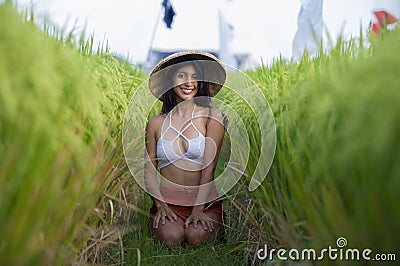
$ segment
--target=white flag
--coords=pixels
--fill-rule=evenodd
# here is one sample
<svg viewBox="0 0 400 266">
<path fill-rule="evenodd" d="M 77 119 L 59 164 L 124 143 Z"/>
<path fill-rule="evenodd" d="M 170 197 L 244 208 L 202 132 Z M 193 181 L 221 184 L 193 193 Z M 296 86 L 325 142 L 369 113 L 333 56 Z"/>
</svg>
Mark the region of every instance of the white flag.
<svg viewBox="0 0 400 266">
<path fill-rule="evenodd" d="M 323 20 L 322 17 L 323 4 L 323 0 L 301 0 L 301 7 L 299 13 L 297 22 L 298 26 L 298 29 L 294 37 L 292 47 L 292 59 L 299 60 L 302 56 L 306 48 L 310 56 L 314 56 L 317 52 L 322 41 Z"/>
<path fill-rule="evenodd" d="M 218 56 L 221 61 L 225 64 L 232 66 L 236 68 L 237 66 L 237 61 L 232 51 L 232 43 L 234 36 L 234 29 L 233 25 L 226 20 L 221 11 L 222 10 L 218 10 L 219 16 L 219 33 L 220 39 Z"/>
</svg>

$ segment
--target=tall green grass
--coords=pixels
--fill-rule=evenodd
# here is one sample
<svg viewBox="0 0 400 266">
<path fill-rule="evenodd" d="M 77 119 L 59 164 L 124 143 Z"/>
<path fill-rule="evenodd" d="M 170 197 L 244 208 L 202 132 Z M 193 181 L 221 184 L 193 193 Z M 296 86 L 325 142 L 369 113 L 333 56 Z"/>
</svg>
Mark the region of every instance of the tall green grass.
<svg viewBox="0 0 400 266">
<path fill-rule="evenodd" d="M 247 214 L 254 217 L 262 227 L 253 235 L 271 246 L 292 247 L 307 247 L 322 248 L 336 245 L 336 238 L 346 237 L 350 247 L 370 248 L 375 252 L 398 252 L 396 245 L 399 237 L 400 209 L 397 204 L 397 196 L 400 189 L 400 156 L 399 152 L 400 118 L 399 102 L 400 102 L 398 69 L 400 69 L 399 30 L 380 36 L 371 38 L 371 47 L 364 47 L 361 39 L 348 42 L 340 39 L 335 47 L 327 54 L 322 52 L 315 58 L 311 60 L 304 56 L 300 63 L 286 62 L 280 59 L 270 66 L 264 66 L 253 72 L 248 73 L 259 85 L 272 106 L 277 126 L 277 150 L 274 162 L 268 177 L 256 192 L 248 194 L 254 201 L 256 211 Z M 249 169 L 255 168 L 254 161 L 250 161 Z M 260 140 L 255 138 L 250 141 L 256 145 Z"/>
<path fill-rule="evenodd" d="M 95 53 L 81 46 L 81 51 L 72 41 L 45 34 L 34 23 L 32 18 L 28 21 L 18 14 L 10 3 L 0 4 L 0 186 L 0 265 L 15 265 L 56 264 L 74 261 L 94 229 L 104 219 L 102 213 L 104 191 L 108 186 L 118 186 L 113 179 L 120 176 L 120 172 L 126 171 L 123 159 L 120 136 L 123 114 L 129 99 L 138 83 L 143 79 L 141 71 L 133 71 L 130 65 L 119 62 L 105 52 Z"/>
</svg>

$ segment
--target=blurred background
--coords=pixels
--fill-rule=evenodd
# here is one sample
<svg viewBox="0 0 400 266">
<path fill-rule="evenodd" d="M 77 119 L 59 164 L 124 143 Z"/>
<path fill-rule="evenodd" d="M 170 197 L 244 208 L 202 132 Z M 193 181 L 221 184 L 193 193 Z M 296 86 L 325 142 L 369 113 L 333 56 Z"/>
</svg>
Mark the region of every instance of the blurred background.
<svg viewBox="0 0 400 266">
<path fill-rule="evenodd" d="M 37 18 L 47 18 L 70 33 L 72 29 L 78 34 L 84 30 L 89 34 L 93 34 L 96 42 L 107 41 L 112 53 L 128 60 L 133 63 L 143 65 L 150 70 L 161 58 L 175 51 L 185 49 L 199 49 L 218 54 L 221 49 L 232 54 L 229 60 L 229 54 L 223 62 L 243 69 L 256 67 L 262 63 L 268 64 L 280 56 L 287 59 L 293 58 L 293 40 L 298 28 L 297 22 L 300 9 L 312 2 L 323 2 L 306 0 L 299 1 L 287 0 L 274 1 L 256 0 L 206 0 L 200 1 L 174 0 L 168 1 L 175 13 L 169 29 L 163 21 L 164 11 L 161 0 L 117 0 L 113 1 L 99 0 L 88 0 L 84 1 L 74 0 L 17 0 L 19 7 L 23 8 L 33 5 Z M 377 9 L 384 9 L 399 17 L 400 13 L 400 0 L 325 0 L 321 12 L 312 12 L 323 24 L 323 40 L 326 46 L 330 40 L 336 40 L 338 36 L 356 37 L 367 33 L 370 23 L 376 20 L 373 11 Z"/>
</svg>

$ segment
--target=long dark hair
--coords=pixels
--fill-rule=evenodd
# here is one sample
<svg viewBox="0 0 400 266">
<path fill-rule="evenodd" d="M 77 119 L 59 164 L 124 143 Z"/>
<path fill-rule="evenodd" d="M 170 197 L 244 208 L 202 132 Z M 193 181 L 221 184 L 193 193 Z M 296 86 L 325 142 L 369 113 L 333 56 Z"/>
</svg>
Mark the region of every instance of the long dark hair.
<svg viewBox="0 0 400 266">
<path fill-rule="evenodd" d="M 168 72 L 165 86 L 166 85 L 168 89 L 161 97 L 161 99 L 163 102 L 161 113 L 166 114 L 170 112 L 177 104 L 175 92 L 173 90 L 174 84 L 174 76 L 177 70 L 184 66 L 188 65 L 192 65 L 195 69 L 198 81 L 197 82 L 198 86 L 198 90 L 195 96 L 194 100 L 196 104 L 205 107 L 211 107 L 211 103 L 209 87 L 210 82 L 206 81 L 204 67 L 201 63 L 194 61 L 188 61 L 171 66 Z M 198 97 L 200 96 L 207 96 L 205 97 Z"/>
</svg>

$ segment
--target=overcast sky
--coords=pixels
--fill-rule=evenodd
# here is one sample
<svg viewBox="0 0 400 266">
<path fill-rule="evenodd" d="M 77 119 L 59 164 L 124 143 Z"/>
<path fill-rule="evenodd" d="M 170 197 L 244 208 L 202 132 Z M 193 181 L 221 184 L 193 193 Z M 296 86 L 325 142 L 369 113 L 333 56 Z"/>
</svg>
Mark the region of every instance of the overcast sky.
<svg viewBox="0 0 400 266">
<path fill-rule="evenodd" d="M 78 31 L 86 28 L 86 33 L 93 33 L 96 42 L 107 39 L 112 52 L 127 57 L 134 62 L 142 62 L 146 59 L 151 40 L 152 32 L 156 26 L 156 33 L 152 47 L 163 49 L 208 49 L 217 50 L 219 45 L 218 24 L 218 8 L 220 8 L 225 16 L 234 27 L 233 51 L 251 53 L 256 62 L 271 62 L 273 58 L 281 55 L 286 58 L 290 58 L 292 41 L 297 28 L 296 22 L 300 6 L 300 0 L 171 0 L 177 14 L 174 19 L 172 29 L 167 29 L 161 18 L 157 19 L 162 9 L 161 0 L 28 0 L 15 0 L 21 8 L 33 2 L 37 17 L 49 17 L 55 24 L 62 27 L 69 17 L 68 29 L 71 29 L 76 20 Z M 374 19 L 372 12 L 374 8 L 383 8 L 400 17 L 400 0 L 324 0 L 323 13 L 324 24 L 333 39 L 343 30 L 344 36 L 359 36 L 360 28 L 365 33 L 370 21 Z"/>
</svg>

